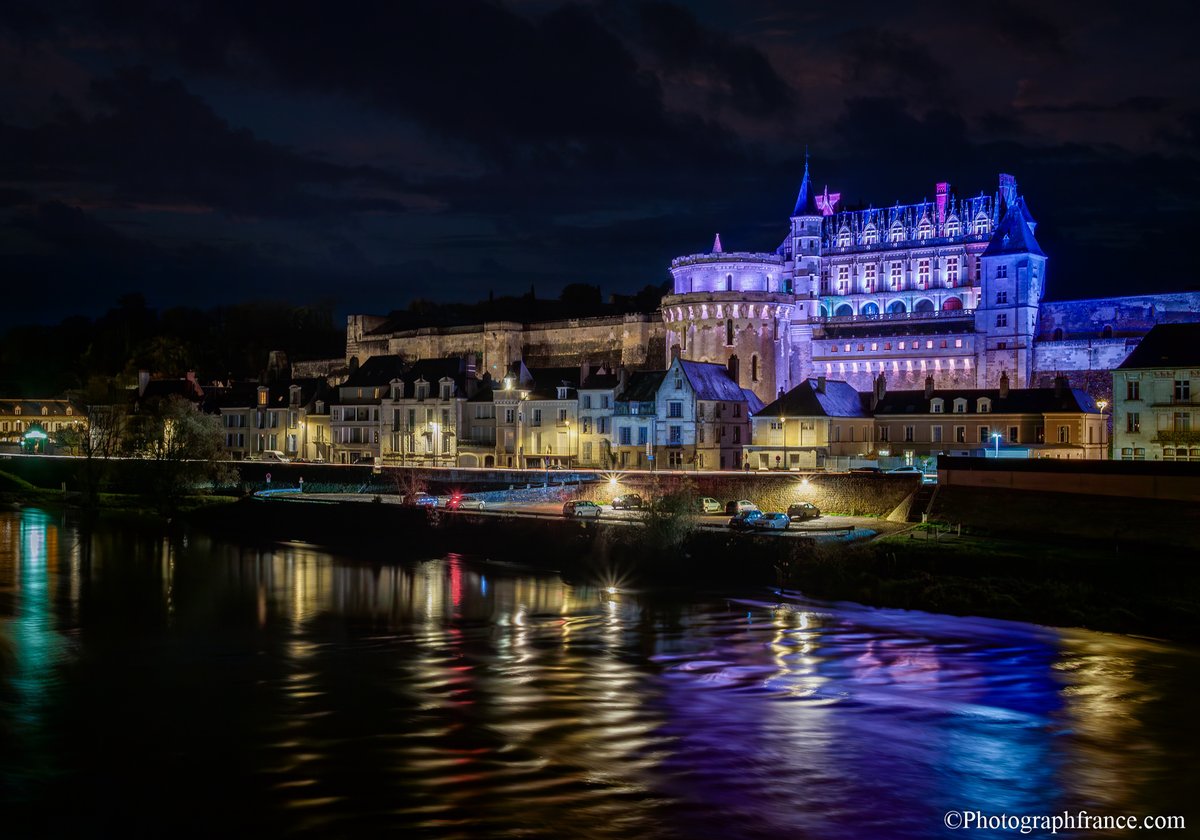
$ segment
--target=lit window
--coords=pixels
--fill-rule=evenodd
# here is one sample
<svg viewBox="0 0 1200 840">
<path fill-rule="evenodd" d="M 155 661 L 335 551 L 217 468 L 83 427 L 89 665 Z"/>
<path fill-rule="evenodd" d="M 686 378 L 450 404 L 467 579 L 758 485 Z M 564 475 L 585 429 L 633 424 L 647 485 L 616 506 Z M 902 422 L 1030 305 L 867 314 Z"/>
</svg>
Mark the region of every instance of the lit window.
<svg viewBox="0 0 1200 840">
<path fill-rule="evenodd" d="M 955 339 L 955 346 L 956 348 L 960 348 L 964 345 L 962 339 Z"/>
</svg>

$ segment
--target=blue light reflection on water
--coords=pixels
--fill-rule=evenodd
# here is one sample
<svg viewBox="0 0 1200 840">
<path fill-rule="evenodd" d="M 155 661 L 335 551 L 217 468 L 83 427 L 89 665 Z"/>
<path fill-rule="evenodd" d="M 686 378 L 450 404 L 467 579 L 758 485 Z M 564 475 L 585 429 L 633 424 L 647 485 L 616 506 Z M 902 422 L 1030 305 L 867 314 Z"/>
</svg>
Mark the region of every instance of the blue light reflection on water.
<svg viewBox="0 0 1200 840">
<path fill-rule="evenodd" d="M 163 811 L 184 808 L 201 792 L 240 799 L 274 831 L 416 829 L 444 833 L 608 836 L 925 837 L 941 834 L 941 814 L 950 808 L 1034 814 L 1086 808 L 1094 812 L 1183 813 L 1198 742 L 1190 698 L 1198 656 L 1193 648 L 1028 625 L 791 600 L 665 600 L 454 557 L 383 564 L 335 558 L 312 547 L 247 548 L 212 542 L 104 532 L 84 539 L 90 563 L 82 564 L 75 529 L 29 510 L 0 516 L 0 620 L 13 651 L 10 682 L 16 700 L 2 716 L 21 733 L 21 768 L 57 768 L 62 787 L 0 762 L 33 805 L 81 788 L 101 772 L 132 789 L 150 788 Z M 126 756 L 96 758 L 74 720 L 133 720 Z M 169 759 L 195 771 L 186 784 L 162 782 L 152 768 Z M 46 742 L 46 719 L 65 721 L 60 744 Z M 94 811 L 122 807 L 97 796 Z"/>
</svg>

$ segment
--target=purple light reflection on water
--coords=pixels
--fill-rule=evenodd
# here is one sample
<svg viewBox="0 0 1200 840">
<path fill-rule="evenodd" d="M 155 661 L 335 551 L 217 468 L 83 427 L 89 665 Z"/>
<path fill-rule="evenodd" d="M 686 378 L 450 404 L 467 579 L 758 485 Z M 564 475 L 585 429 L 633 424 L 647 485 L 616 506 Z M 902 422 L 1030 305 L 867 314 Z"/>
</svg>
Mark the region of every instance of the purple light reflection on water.
<svg viewBox="0 0 1200 840">
<path fill-rule="evenodd" d="M 86 535 L 68 521 L 25 511 L 0 513 L 0 631 L 13 651 L 0 667 L 0 807 L 65 836 L 98 826 L 163 830 L 188 813 L 194 830 L 221 830 L 224 811 L 197 807 L 214 801 L 249 815 L 265 835 L 414 831 L 446 836 L 920 838 L 943 835 L 942 814 L 948 809 L 1037 814 L 1085 808 L 1092 813 L 1188 813 L 1195 786 L 1197 655 L 1195 648 L 1031 625 L 813 602 L 668 598 L 568 584 L 559 577 L 464 558 L 339 558 L 309 546 L 248 546 L 113 528 Z"/>
</svg>

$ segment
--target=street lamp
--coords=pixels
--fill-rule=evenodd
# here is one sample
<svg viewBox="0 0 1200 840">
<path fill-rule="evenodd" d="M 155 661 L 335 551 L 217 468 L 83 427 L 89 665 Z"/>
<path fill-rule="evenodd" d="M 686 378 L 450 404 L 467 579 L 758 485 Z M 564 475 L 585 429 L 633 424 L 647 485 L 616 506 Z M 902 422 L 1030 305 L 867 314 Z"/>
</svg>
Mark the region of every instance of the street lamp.
<svg viewBox="0 0 1200 840">
<path fill-rule="evenodd" d="M 991 436 L 995 443 L 995 457 L 998 458 L 1000 438 L 1003 436 L 999 433 L 993 433 Z"/>
</svg>

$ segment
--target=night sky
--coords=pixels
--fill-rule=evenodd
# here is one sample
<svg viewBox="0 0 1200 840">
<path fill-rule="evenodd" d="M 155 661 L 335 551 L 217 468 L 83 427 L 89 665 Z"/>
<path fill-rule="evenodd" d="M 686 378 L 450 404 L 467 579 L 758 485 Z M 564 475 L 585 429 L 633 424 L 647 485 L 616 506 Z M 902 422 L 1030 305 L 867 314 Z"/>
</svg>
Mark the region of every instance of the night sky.
<svg viewBox="0 0 1200 840">
<path fill-rule="evenodd" d="M 1199 284 L 1192 249 L 1200 204 L 1200 75 L 1188 4 L 997 3 L 603 2 L 235 2 L 15 2 L 0 3 L 0 263 L 6 287 L 0 326 L 103 312 L 124 292 L 141 291 L 152 306 L 200 306 L 259 299 L 333 303 L 339 312 L 402 309 L 416 296 L 450 301 L 529 291 L 551 298 L 567 283 L 597 283 L 606 295 L 664 281 L 670 257 L 708 249 L 718 230 L 727 250 L 771 250 L 782 237 L 809 146 L 814 180 L 856 205 L 932 199 L 935 181 L 949 180 L 960 195 L 994 191 L 1000 170 L 1017 176 L 1051 259 L 1048 296 L 1061 298 L 1188 288 Z"/>
</svg>

